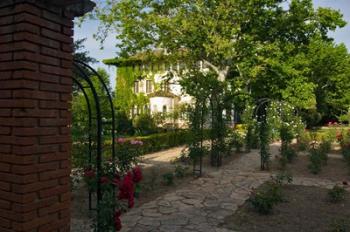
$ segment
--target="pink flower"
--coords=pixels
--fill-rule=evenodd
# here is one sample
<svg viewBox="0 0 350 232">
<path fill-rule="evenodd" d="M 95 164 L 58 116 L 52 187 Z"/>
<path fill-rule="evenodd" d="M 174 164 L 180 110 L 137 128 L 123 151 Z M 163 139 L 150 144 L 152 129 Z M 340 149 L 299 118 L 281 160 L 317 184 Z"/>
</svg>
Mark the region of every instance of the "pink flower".
<svg viewBox="0 0 350 232">
<path fill-rule="evenodd" d="M 126 142 L 127 140 L 124 138 L 118 138 L 117 141 L 117 143 L 122 144 Z"/>
<path fill-rule="evenodd" d="M 129 143 L 133 145 L 138 145 L 142 146 L 143 144 L 143 142 L 139 140 L 133 140 Z"/>
</svg>

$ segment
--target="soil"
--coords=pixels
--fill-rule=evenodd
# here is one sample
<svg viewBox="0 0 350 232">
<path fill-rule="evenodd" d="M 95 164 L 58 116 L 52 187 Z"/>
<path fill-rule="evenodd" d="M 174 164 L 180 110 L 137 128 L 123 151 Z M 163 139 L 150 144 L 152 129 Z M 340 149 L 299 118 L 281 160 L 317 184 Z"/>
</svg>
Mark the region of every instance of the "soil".
<svg viewBox="0 0 350 232">
<path fill-rule="evenodd" d="M 298 155 L 298 157 L 290 163 L 287 166 L 286 170 L 290 172 L 293 177 L 306 177 L 315 178 L 326 179 L 334 181 L 346 181 L 350 182 L 350 169 L 340 155 L 334 155 L 328 158 L 327 166 L 322 166 L 320 173 L 316 174 L 312 174 L 308 168 L 308 164 L 310 163 L 309 158 L 306 154 Z M 277 158 L 271 163 L 271 171 L 280 171 L 281 167 Z"/>
<path fill-rule="evenodd" d="M 238 209 L 235 214 L 226 218 L 221 226 L 227 229 L 231 229 L 238 232 L 315 232 L 338 231 L 350 231 L 350 193 L 347 192 L 344 201 L 339 203 L 331 203 L 328 198 L 328 190 L 316 187 L 296 186 L 291 185 L 283 187 L 283 193 L 286 201 L 275 206 L 271 215 L 261 215 L 256 212 L 248 202 L 247 202 Z M 346 230 L 336 230 L 337 226 L 345 226 Z"/>
</svg>

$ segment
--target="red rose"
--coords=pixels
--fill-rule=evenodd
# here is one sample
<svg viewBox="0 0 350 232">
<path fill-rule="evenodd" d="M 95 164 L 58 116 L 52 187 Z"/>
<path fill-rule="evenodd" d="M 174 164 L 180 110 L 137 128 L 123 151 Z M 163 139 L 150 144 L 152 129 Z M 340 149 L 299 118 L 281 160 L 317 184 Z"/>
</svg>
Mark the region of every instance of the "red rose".
<svg viewBox="0 0 350 232">
<path fill-rule="evenodd" d="M 119 194 L 118 198 L 121 199 L 129 199 L 131 195 L 132 197 L 134 194 L 134 185 L 132 177 L 132 175 L 129 171 L 128 173 L 124 178 L 121 184 L 120 183 Z"/>
<path fill-rule="evenodd" d="M 128 206 L 129 208 L 133 208 L 134 206 L 134 196 L 130 196 L 130 198 L 128 200 Z"/>
<path fill-rule="evenodd" d="M 120 177 L 119 175 L 116 175 L 113 180 L 114 181 L 112 181 L 115 186 L 120 186 L 121 182 Z"/>
<path fill-rule="evenodd" d="M 104 176 L 100 178 L 100 180 L 101 184 L 105 184 L 109 183 L 109 178 L 106 176 Z"/>
<path fill-rule="evenodd" d="M 95 173 L 94 170 L 90 169 L 86 169 L 84 172 L 84 176 L 88 178 L 91 178 L 95 177 Z"/>
<path fill-rule="evenodd" d="M 121 216 L 121 212 L 120 211 L 116 211 L 114 215 L 114 224 L 116 231 L 120 231 L 122 227 L 120 216 Z"/>
<path fill-rule="evenodd" d="M 139 183 L 143 178 L 142 171 L 140 167 L 138 166 L 134 168 L 133 171 L 133 180 L 135 183 Z"/>
</svg>

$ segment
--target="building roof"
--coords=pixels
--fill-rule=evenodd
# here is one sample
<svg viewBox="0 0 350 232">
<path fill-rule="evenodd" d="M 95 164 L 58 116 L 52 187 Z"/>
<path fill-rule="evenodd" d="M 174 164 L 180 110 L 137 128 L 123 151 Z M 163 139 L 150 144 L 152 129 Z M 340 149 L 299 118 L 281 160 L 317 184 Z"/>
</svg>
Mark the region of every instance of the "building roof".
<svg viewBox="0 0 350 232">
<path fill-rule="evenodd" d="M 49 4 L 55 5 L 60 7 L 64 7 L 69 11 L 75 16 L 81 16 L 88 12 L 92 11 L 93 9 L 96 5 L 95 3 L 89 0 L 54 0 L 56 1 L 48 0 L 38 0 L 40 1 Z"/>
<path fill-rule="evenodd" d="M 178 96 L 173 93 L 166 91 L 165 91 L 159 90 L 161 91 L 157 91 L 149 94 L 148 95 L 150 98 L 155 97 L 159 97 L 174 98 L 179 98 L 179 96 Z"/>
</svg>

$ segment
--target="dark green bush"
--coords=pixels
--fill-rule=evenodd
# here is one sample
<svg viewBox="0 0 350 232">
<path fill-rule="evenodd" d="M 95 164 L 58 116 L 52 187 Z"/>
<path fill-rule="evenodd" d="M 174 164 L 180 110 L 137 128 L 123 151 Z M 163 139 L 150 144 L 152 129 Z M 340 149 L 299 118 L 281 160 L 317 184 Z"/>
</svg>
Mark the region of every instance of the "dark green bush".
<svg viewBox="0 0 350 232">
<path fill-rule="evenodd" d="M 150 114 L 141 114 L 137 116 L 136 116 L 133 123 L 134 124 L 135 132 L 140 135 L 149 135 L 156 132 L 157 131 L 157 127 L 153 118 Z"/>
<path fill-rule="evenodd" d="M 321 168 L 323 161 L 322 154 L 320 150 L 321 149 L 312 149 L 311 148 L 309 157 L 310 163 L 308 166 L 309 170 L 314 174 L 318 174 L 321 170 Z"/>
<path fill-rule="evenodd" d="M 142 148 L 144 154 L 149 153 L 155 152 L 166 149 L 186 144 L 192 137 L 192 135 L 190 131 L 186 130 L 176 130 L 178 131 L 174 131 L 163 133 L 153 134 L 148 136 L 138 137 L 134 138 L 140 140 L 144 143 L 144 144 Z M 207 131 L 205 134 L 205 139 L 209 137 L 209 133 Z"/>
<path fill-rule="evenodd" d="M 319 147 L 321 156 L 323 163 L 323 164 L 327 164 L 328 158 L 328 154 L 331 150 L 332 143 L 330 143 L 332 142 L 328 140 L 324 140 L 320 143 Z"/>
<path fill-rule="evenodd" d="M 244 145 L 244 137 L 237 131 L 233 131 L 232 135 L 231 144 L 234 148 L 235 146 L 236 152 L 241 152 L 241 150 Z"/>
<path fill-rule="evenodd" d="M 331 202 L 336 203 L 343 201 L 345 198 L 346 191 L 344 187 L 341 187 L 337 185 L 336 184 L 333 188 L 328 191 L 328 195 Z"/>
<path fill-rule="evenodd" d="M 261 214 L 268 214 L 272 212 L 273 206 L 281 202 L 283 202 L 283 198 L 282 187 L 285 183 L 291 183 L 293 179 L 292 176 L 287 173 L 280 173 L 275 176 L 272 176 L 270 181 L 269 181 L 259 190 L 255 191 L 252 195 L 248 200 L 256 211 Z"/>
<path fill-rule="evenodd" d="M 166 173 L 162 175 L 164 184 L 168 186 L 173 185 L 174 183 L 174 174 L 172 173 Z"/>
<path fill-rule="evenodd" d="M 256 211 L 261 214 L 267 214 L 271 213 L 272 210 L 274 205 L 278 203 L 282 202 L 283 198 L 282 197 L 282 191 L 281 186 L 273 182 L 268 182 L 262 189 L 255 192 L 253 194 L 248 200 Z"/>
<path fill-rule="evenodd" d="M 134 129 L 132 124 L 132 120 L 129 119 L 126 113 L 127 112 L 122 111 L 118 111 L 116 114 L 116 128 L 119 134 L 127 135 L 131 135 L 134 133 Z"/>
<path fill-rule="evenodd" d="M 177 165 L 176 164 L 174 173 L 175 177 L 180 178 L 184 178 L 186 176 L 186 172 L 187 168 L 181 165 Z"/>
</svg>

